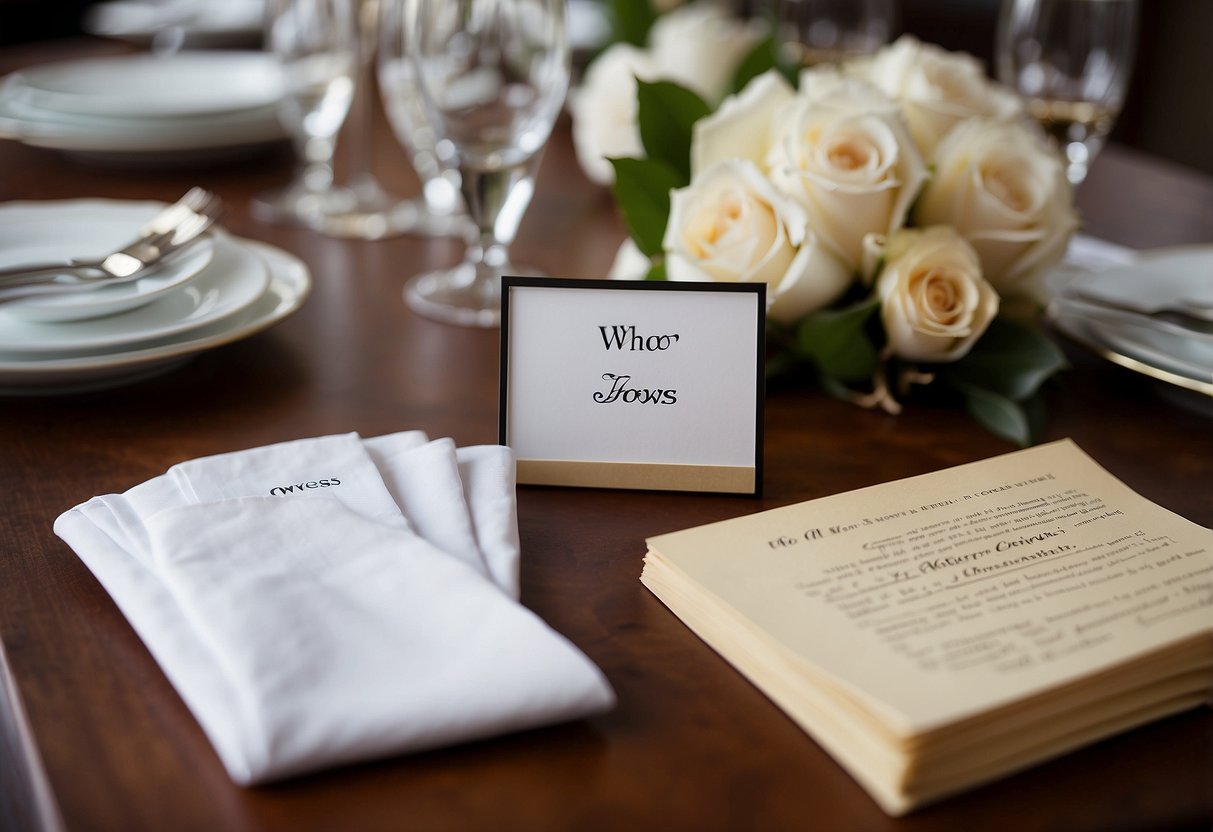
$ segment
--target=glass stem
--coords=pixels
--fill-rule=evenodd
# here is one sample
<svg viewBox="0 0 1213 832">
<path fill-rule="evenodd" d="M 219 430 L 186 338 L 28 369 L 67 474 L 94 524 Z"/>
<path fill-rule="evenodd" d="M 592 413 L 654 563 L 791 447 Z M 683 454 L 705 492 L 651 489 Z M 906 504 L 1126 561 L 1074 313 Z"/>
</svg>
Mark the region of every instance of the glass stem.
<svg viewBox="0 0 1213 832">
<path fill-rule="evenodd" d="M 491 231 L 481 229 L 479 239 L 468 246 L 466 260 L 491 271 L 496 271 L 508 263 L 508 247 L 497 239 Z"/>
<path fill-rule="evenodd" d="M 350 118 L 351 140 L 351 152 L 348 159 L 350 166 L 350 181 L 355 185 L 362 181 L 372 179 L 371 165 L 374 149 L 373 118 L 373 48 L 364 36 L 360 51 L 358 74 L 355 85 L 353 107 Z"/>
<path fill-rule="evenodd" d="M 332 186 L 334 179 L 334 171 L 332 162 L 335 144 L 332 138 L 324 138 L 312 136 L 303 141 L 301 156 L 304 161 L 301 178 L 305 188 L 313 192 L 324 192 Z"/>
</svg>

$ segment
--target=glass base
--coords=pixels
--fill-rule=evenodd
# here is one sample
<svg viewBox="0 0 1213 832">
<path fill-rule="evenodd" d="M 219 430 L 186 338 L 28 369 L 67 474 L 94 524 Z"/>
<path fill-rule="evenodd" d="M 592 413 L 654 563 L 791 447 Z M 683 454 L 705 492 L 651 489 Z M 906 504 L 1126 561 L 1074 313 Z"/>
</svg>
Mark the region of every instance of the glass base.
<svg viewBox="0 0 1213 832">
<path fill-rule="evenodd" d="M 457 325 L 489 328 L 499 326 L 501 318 L 501 275 L 544 276 L 539 272 L 505 263 L 499 268 L 478 267 L 473 263 L 465 262 L 452 269 L 421 274 L 410 280 L 404 289 L 404 298 L 407 305 L 419 314 L 437 320 Z"/>
<path fill-rule="evenodd" d="M 422 199 L 400 199 L 386 192 L 372 178 L 348 187 L 334 187 L 321 191 L 314 191 L 296 184 L 278 191 L 257 195 L 252 202 L 252 215 L 262 221 L 306 226 L 328 236 L 351 239 L 375 240 L 405 234 L 429 236 L 449 236 L 465 238 L 473 228 L 466 216 L 459 213 L 432 213 Z"/>
</svg>

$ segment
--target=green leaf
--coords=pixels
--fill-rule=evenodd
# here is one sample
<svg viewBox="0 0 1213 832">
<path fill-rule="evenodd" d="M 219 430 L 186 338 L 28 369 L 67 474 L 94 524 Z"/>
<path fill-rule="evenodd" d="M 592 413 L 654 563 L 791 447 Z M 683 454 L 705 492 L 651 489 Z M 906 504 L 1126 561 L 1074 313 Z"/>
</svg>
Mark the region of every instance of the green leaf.
<svg viewBox="0 0 1213 832">
<path fill-rule="evenodd" d="M 644 278 L 645 281 L 667 281 L 668 277 L 666 267 L 664 261 L 654 263 Z"/>
<path fill-rule="evenodd" d="M 690 148 L 694 123 L 711 112 L 710 106 L 694 92 L 675 83 L 666 81 L 648 82 L 638 80 L 638 121 L 642 143 L 649 158 L 664 161 L 681 176 L 680 187 L 690 182 Z"/>
<path fill-rule="evenodd" d="M 680 186 L 680 176 L 665 163 L 656 159 L 610 158 L 615 172 L 614 194 L 630 234 L 644 254 L 652 257 L 662 253 L 662 243 L 670 209 L 670 191 Z"/>
<path fill-rule="evenodd" d="M 612 41 L 622 41 L 640 47 L 646 46 L 649 32 L 658 15 L 650 0 L 610 0 L 609 9 L 613 32 Z"/>
<path fill-rule="evenodd" d="M 943 374 L 958 385 L 978 386 L 1015 401 L 1023 401 L 1034 395 L 1044 381 L 1067 366 L 1064 355 L 1040 330 L 1034 327 L 998 318 L 993 321 L 987 331 L 966 356 L 943 370 Z"/>
<path fill-rule="evenodd" d="M 819 311 L 805 319 L 798 329 L 798 346 L 801 352 L 815 363 L 823 374 L 844 382 L 857 382 L 870 379 L 879 364 L 877 351 L 866 331 L 867 322 L 879 305 L 877 298 L 871 297 L 845 308 Z"/>
<path fill-rule="evenodd" d="M 1034 433 L 1027 411 L 1018 403 L 998 393 L 979 386 L 956 383 L 955 387 L 963 394 L 967 412 L 981 425 L 996 435 L 1024 448 L 1034 442 Z"/>
</svg>

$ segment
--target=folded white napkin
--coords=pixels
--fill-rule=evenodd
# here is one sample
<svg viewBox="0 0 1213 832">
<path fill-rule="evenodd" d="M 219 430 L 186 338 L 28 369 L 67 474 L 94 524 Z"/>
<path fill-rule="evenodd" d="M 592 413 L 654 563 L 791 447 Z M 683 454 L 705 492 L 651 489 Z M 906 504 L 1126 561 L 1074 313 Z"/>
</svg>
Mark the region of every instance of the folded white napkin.
<svg viewBox="0 0 1213 832">
<path fill-rule="evenodd" d="M 613 693 L 598 669 L 573 645 L 516 602 L 518 553 L 512 456 L 506 447 L 455 448 L 450 440 L 429 441 L 417 431 L 364 440 L 354 434 L 303 440 L 185 462 L 123 494 L 97 497 L 64 513 L 54 525 L 112 596 L 205 730 L 233 780 L 248 785 L 355 760 L 414 751 L 590 715 L 613 706 Z"/>
</svg>

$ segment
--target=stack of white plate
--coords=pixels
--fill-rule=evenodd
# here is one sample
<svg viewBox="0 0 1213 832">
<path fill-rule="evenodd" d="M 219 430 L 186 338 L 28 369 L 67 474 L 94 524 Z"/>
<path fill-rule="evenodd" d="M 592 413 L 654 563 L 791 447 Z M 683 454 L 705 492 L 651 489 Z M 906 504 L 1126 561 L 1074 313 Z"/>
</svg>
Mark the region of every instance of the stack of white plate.
<svg viewBox="0 0 1213 832">
<path fill-rule="evenodd" d="M 1057 286 L 1048 312 L 1052 323 L 1062 332 L 1108 360 L 1178 389 L 1213 397 L 1213 247 L 1201 246 L 1140 252 L 1130 263 L 1094 271 L 1071 271 Z"/>
<path fill-rule="evenodd" d="M 280 249 L 218 231 L 154 274 L 131 283 L 78 292 L 21 298 L 0 303 L 0 392 L 13 394 L 79 390 L 128 382 L 170 369 L 204 350 L 247 337 L 278 322 L 299 308 L 311 289 L 310 273 L 301 261 Z M 136 236 L 139 228 L 165 206 L 161 203 L 100 200 L 41 201 L 0 204 L 0 268 L 70 258 L 95 258 L 120 248 Z"/>
<path fill-rule="evenodd" d="M 157 164 L 210 161 L 240 155 L 286 137 L 276 113 L 284 88 L 279 66 L 272 55 L 259 52 L 209 52 L 197 51 L 160 56 L 147 54 L 77 60 L 39 65 L 8 76 L 0 89 L 0 135 L 102 161 L 130 164 Z"/>
</svg>

